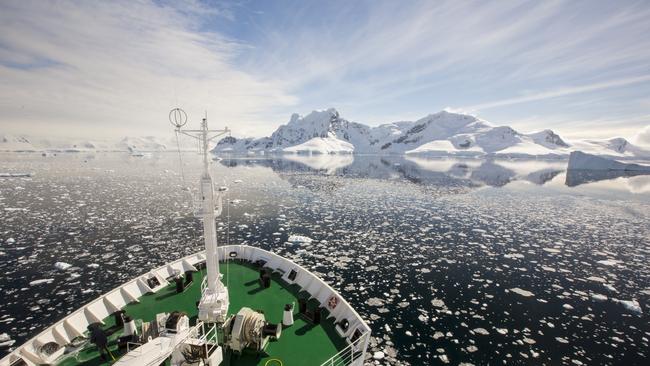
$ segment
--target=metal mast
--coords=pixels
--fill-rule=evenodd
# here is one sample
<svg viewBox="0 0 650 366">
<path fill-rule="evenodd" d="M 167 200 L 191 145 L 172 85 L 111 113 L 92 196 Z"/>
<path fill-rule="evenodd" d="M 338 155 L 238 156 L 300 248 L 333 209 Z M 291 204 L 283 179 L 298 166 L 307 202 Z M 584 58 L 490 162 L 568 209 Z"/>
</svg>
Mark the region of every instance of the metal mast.
<svg viewBox="0 0 650 366">
<path fill-rule="evenodd" d="M 224 322 L 226 317 L 229 303 L 228 290 L 221 281 L 219 267 L 218 248 L 216 233 L 215 218 L 221 214 L 221 194 L 215 195 L 212 177 L 209 172 L 209 142 L 229 132 L 228 128 L 221 130 L 208 130 L 207 115 L 202 121 L 200 130 L 181 129 L 187 121 L 187 116 L 183 110 L 177 108 L 170 111 L 170 120 L 178 132 L 198 140 L 200 149 L 203 156 L 203 170 L 200 180 L 200 187 L 199 196 L 194 200 L 196 209 L 195 216 L 202 218 L 206 256 L 207 280 L 207 284 L 202 284 L 202 296 L 199 305 L 199 319 L 206 322 Z"/>
</svg>

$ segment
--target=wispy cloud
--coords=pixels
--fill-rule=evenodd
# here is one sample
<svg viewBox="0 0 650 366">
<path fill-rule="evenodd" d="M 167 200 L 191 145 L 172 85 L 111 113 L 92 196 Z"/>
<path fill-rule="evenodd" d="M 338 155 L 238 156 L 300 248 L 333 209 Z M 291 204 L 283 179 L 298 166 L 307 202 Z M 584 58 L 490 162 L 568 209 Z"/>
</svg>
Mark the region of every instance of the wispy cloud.
<svg viewBox="0 0 650 366">
<path fill-rule="evenodd" d="M 497 107 L 501 107 L 516 104 L 542 100 L 601 90 L 631 85 L 650 81 L 650 75 L 644 76 L 632 77 L 609 81 L 577 86 L 565 87 L 553 90 L 536 93 L 484 103 L 466 107 L 464 109 L 472 111 L 479 111 Z"/>
<path fill-rule="evenodd" d="M 177 8 L 170 4 L 125 1 L 107 2 L 37 2 L 21 1 L 4 1 L 0 7 L 0 108 L 4 111 L 0 116 L 3 128 L 20 130 L 24 133 L 49 134 L 119 135 L 128 133 L 157 135 L 168 132 L 167 111 L 174 106 L 182 105 L 197 122 L 206 109 L 215 116 L 214 122 L 226 123 L 236 128 L 239 123 L 248 127 L 248 132 L 268 123 L 268 110 L 294 103 L 296 99 L 280 85 L 239 70 L 234 61 L 241 48 L 237 41 L 199 28 L 206 11 L 202 3 L 187 3 Z M 225 22 L 218 9 L 210 8 L 210 14 Z"/>
<path fill-rule="evenodd" d="M 578 123 L 591 120 L 630 120 L 626 130 L 642 126 L 629 118 L 648 113 L 642 101 L 648 99 L 650 63 L 650 5 L 642 1 L 428 1 L 346 1 L 254 2 L 178 2 L 120 1 L 108 3 L 67 2 L 48 3 L 11 0 L 0 4 L 0 106 L 5 112 L 0 121 L 22 126 L 97 128 L 154 130 L 170 105 L 183 104 L 193 116 L 208 108 L 241 134 L 265 135 L 295 111 L 303 113 L 315 108 L 338 107 L 348 119 L 378 123 L 414 118 L 448 107 L 477 110 L 481 117 L 501 124 L 535 115 L 553 127 L 550 109 Z M 598 99 L 600 109 L 588 101 Z M 604 127 L 594 121 L 593 128 Z"/>
</svg>

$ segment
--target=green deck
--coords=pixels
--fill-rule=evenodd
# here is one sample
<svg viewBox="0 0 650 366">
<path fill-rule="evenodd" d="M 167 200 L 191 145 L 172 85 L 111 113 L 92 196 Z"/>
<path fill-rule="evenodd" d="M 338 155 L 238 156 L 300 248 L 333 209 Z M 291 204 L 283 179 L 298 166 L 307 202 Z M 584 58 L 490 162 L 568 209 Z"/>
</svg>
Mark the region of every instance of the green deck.
<svg viewBox="0 0 650 366">
<path fill-rule="evenodd" d="M 275 273 L 271 287 L 267 289 L 260 288 L 258 281 L 259 275 L 257 269 L 247 264 L 229 262 L 221 264 L 221 271 L 224 275 L 223 282 L 228 284 L 230 301 L 229 313 L 234 314 L 244 306 L 263 311 L 267 320 L 272 323 L 281 323 L 284 304 L 295 302 L 294 313 L 295 323 L 290 327 L 284 328 L 279 340 L 269 342 L 266 351 L 269 356 L 260 358 L 249 354 L 230 357 L 226 354 L 223 365 L 239 366 L 244 365 L 264 365 L 270 359 L 279 359 L 284 366 L 319 365 L 347 346 L 345 340 L 338 335 L 331 320 L 327 320 L 325 311 L 320 325 L 313 325 L 300 318 L 297 313 L 297 299 L 299 288 L 295 285 L 288 285 Z M 200 284 L 205 274 L 205 269 L 194 274 L 194 282 L 183 294 L 177 294 L 173 283 L 156 293 L 146 295 L 140 298 L 140 302 L 127 305 L 124 309 L 130 317 L 147 321 L 155 320 L 156 313 L 169 312 L 176 310 L 186 312 L 190 318 L 190 324 L 195 325 L 197 318 L 196 302 L 200 299 Z M 58 364 L 67 366 L 78 365 L 98 365 L 111 364 L 102 361 L 95 346 L 89 343 L 79 351 L 64 357 Z M 104 328 L 109 335 L 109 348 L 116 359 L 120 357 L 115 340 L 122 334 L 122 329 L 115 329 L 113 316 L 104 319 L 105 324 Z M 268 366 L 277 365 L 274 361 Z"/>
</svg>

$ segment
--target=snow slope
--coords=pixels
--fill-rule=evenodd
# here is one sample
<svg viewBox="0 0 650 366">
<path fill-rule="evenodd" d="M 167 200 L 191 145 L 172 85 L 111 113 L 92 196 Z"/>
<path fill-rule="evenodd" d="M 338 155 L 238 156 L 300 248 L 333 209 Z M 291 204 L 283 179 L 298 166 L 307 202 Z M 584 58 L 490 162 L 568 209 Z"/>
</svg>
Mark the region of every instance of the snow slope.
<svg viewBox="0 0 650 366">
<path fill-rule="evenodd" d="M 284 152 L 290 152 L 312 154 L 323 154 L 346 153 L 354 153 L 354 145 L 349 142 L 341 140 L 335 137 L 327 136 L 329 137 L 315 137 L 303 143 L 283 149 Z"/>
<path fill-rule="evenodd" d="M 519 132 L 508 126 L 495 126 L 474 116 L 444 111 L 429 115 L 416 121 L 403 121 L 372 127 L 343 119 L 335 109 L 331 108 L 326 110 L 314 111 L 304 117 L 293 113 L 288 123 L 279 127 L 271 136 L 258 139 L 250 138 L 239 139 L 231 137 L 223 138 L 212 152 L 219 153 L 245 153 L 258 152 L 328 154 L 337 153 L 411 155 L 454 156 L 487 156 L 517 158 L 541 157 L 550 158 L 566 158 L 573 150 L 581 150 L 589 153 L 619 158 L 650 158 L 650 152 L 633 145 L 624 139 L 566 141 L 551 130 L 545 130 L 528 134 Z"/>
</svg>

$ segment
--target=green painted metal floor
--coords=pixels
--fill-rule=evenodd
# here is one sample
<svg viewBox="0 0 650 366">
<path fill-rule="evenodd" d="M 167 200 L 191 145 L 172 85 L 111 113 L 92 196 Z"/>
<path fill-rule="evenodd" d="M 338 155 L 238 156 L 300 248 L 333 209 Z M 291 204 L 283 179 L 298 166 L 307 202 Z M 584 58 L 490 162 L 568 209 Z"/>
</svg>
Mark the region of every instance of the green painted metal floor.
<svg viewBox="0 0 650 366">
<path fill-rule="evenodd" d="M 345 340 L 338 335 L 331 320 L 325 320 L 327 312 L 323 311 L 323 320 L 320 325 L 313 325 L 300 318 L 297 314 L 297 300 L 299 289 L 296 285 L 287 285 L 277 274 L 273 274 L 271 287 L 267 289 L 260 288 L 258 280 L 259 276 L 258 270 L 249 264 L 230 262 L 221 264 L 221 272 L 224 276 L 223 281 L 228 285 L 230 301 L 229 313 L 234 314 L 244 306 L 263 311 L 268 322 L 281 324 L 284 305 L 295 301 L 294 312 L 295 323 L 290 327 L 283 329 L 280 339 L 269 343 L 266 349 L 268 356 L 260 357 L 246 353 L 241 356 L 225 355 L 224 366 L 264 365 L 271 359 L 279 359 L 284 366 L 319 365 L 347 346 Z M 194 283 L 180 295 L 176 293 L 174 283 L 156 293 L 146 295 L 140 298 L 140 302 L 127 305 L 124 309 L 130 317 L 147 321 L 153 321 L 157 313 L 176 311 L 182 311 L 188 314 L 192 326 L 196 323 L 197 315 L 196 303 L 200 298 L 200 284 L 205 274 L 205 269 L 194 274 Z M 82 365 L 107 365 L 111 363 L 101 359 L 95 346 L 88 344 L 77 352 L 64 356 L 58 364 L 63 366 Z M 117 350 L 116 339 L 122 334 L 122 329 L 117 329 L 112 316 L 104 319 L 105 329 L 109 335 L 109 350 L 117 360 L 122 354 Z M 267 366 L 278 366 L 278 362 L 269 362 Z"/>
</svg>

